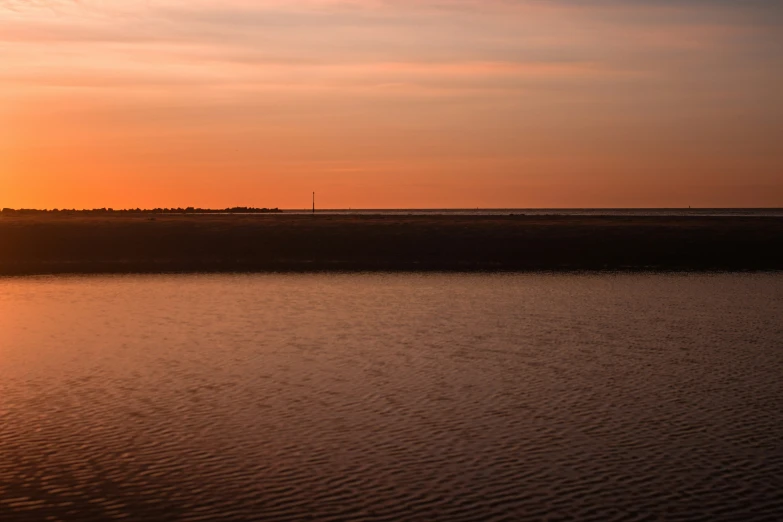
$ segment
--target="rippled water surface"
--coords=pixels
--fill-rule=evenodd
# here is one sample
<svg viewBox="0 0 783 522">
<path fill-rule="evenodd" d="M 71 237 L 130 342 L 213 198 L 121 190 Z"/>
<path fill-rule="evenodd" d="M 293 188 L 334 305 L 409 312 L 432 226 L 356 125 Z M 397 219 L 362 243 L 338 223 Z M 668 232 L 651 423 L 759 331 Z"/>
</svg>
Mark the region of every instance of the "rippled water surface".
<svg viewBox="0 0 783 522">
<path fill-rule="evenodd" d="M 542 520 L 781 520 L 783 512 L 783 275 L 251 275 L 0 279 L 0 521 L 53 520 L 303 520 Z"/>
</svg>

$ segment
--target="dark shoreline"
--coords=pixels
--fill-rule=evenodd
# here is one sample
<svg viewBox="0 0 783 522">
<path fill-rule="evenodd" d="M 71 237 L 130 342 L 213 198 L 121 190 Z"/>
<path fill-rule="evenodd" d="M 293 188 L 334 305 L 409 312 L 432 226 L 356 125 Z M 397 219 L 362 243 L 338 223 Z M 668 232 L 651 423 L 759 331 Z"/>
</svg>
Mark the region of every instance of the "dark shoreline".
<svg viewBox="0 0 783 522">
<path fill-rule="evenodd" d="M 259 272 L 449 271 L 460 272 L 487 271 L 758 271 L 783 270 L 783 219 L 777 217 L 549 216 L 493 216 L 285 215 L 141 215 L 129 216 L 4 216 L 0 218 L 0 275 Z"/>
</svg>

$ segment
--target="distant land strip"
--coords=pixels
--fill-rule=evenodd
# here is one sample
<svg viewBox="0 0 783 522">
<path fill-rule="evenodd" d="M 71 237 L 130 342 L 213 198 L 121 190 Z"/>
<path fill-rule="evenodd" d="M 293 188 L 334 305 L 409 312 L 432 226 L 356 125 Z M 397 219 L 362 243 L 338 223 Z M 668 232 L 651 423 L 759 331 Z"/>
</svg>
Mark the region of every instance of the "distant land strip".
<svg viewBox="0 0 783 522">
<path fill-rule="evenodd" d="M 642 216 L 617 216 L 431 215 L 427 216 L 252 214 L 199 213 L 146 215 L 73 214 L 3 214 L 0 218 L 0 275 L 213 272 L 403 271 L 733 271 L 783 270 L 783 219 L 778 217 Z"/>
<path fill-rule="evenodd" d="M 102 214 L 116 215 L 163 214 L 245 214 L 268 213 L 282 213 L 283 211 L 277 208 L 234 207 L 222 209 L 208 209 L 191 207 L 180 208 L 126 209 L 101 208 L 89 209 L 22 209 L 4 208 L 0 209 L 0 214 L 7 215 L 45 215 L 49 214 L 56 215 L 95 215 Z"/>
</svg>

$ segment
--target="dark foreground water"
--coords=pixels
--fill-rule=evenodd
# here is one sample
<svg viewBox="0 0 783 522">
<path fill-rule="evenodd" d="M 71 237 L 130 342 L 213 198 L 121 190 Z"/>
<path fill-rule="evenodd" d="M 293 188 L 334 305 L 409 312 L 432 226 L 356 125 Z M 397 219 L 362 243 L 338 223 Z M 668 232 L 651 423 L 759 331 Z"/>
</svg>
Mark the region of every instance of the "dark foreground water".
<svg viewBox="0 0 783 522">
<path fill-rule="evenodd" d="M 0 520 L 347 520 L 781 520 L 783 506 L 783 275 L 295 275 L 0 279 Z"/>
</svg>

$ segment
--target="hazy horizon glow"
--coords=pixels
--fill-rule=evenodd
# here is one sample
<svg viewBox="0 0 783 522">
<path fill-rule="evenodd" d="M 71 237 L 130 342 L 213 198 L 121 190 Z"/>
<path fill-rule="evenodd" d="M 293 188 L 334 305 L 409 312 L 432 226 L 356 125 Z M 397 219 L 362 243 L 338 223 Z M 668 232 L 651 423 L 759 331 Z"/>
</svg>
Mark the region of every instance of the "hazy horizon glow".
<svg viewBox="0 0 783 522">
<path fill-rule="evenodd" d="M 783 3 L 776 0 L 548 0 L 110 0 L 0 0 L 0 207 L 219 207 L 240 206 L 306 208 L 313 190 L 319 193 L 319 206 L 332 208 L 447 207 L 582 207 L 783 206 Z"/>
</svg>

